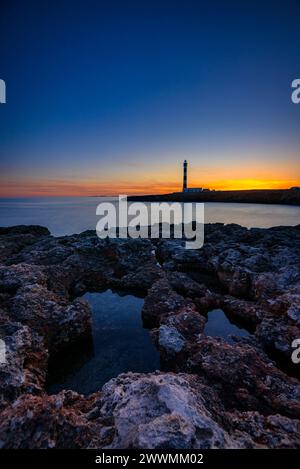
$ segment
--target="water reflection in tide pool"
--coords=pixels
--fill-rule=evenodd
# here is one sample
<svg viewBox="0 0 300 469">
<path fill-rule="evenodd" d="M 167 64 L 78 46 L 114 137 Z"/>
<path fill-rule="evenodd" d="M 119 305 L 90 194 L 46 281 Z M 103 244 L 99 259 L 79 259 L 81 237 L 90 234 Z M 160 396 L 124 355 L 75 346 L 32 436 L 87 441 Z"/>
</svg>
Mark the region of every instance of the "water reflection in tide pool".
<svg viewBox="0 0 300 469">
<path fill-rule="evenodd" d="M 108 290 L 100 293 L 86 293 L 83 297 L 90 303 L 93 313 L 92 340 L 90 343 L 78 345 L 76 349 L 65 354 L 63 358 L 52 364 L 49 379 L 48 391 L 50 394 L 58 392 L 63 389 L 71 389 L 84 394 L 88 394 L 100 389 L 105 382 L 123 372 L 131 371 L 136 372 L 151 372 L 160 368 L 159 355 L 151 340 L 149 333 L 142 325 L 141 312 L 144 300 L 142 298 L 125 293 Z"/>
<path fill-rule="evenodd" d="M 249 337 L 250 333 L 245 329 L 239 326 L 232 323 L 226 316 L 223 310 L 219 309 L 216 309 L 208 312 L 207 319 L 204 330 L 204 334 L 208 336 L 215 337 L 220 337 L 224 339 L 229 343 L 234 344 L 234 340 L 229 336 L 233 335 L 239 337 Z"/>
</svg>

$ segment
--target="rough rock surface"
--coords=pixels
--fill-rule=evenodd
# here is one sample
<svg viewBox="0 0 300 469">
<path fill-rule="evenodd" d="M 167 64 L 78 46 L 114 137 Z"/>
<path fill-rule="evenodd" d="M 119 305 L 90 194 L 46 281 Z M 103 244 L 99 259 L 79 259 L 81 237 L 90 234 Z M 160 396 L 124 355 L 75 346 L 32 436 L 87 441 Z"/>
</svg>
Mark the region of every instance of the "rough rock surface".
<svg viewBox="0 0 300 469">
<path fill-rule="evenodd" d="M 6 348 L 6 363 L 0 363 L 0 446 L 6 448 L 106 448 L 295 448 L 300 447 L 300 403 L 299 366 L 291 361 L 293 339 L 300 339 L 300 226 L 250 230 L 236 225 L 213 224 L 205 226 L 205 244 L 201 250 L 186 251 L 179 240 L 99 240 L 92 230 L 76 235 L 53 238 L 46 228 L 35 226 L 0 228 L 0 339 L 4 340 Z M 91 334 L 91 311 L 88 303 L 78 297 L 87 291 L 96 291 L 104 288 L 121 288 L 142 292 L 145 296 L 142 318 L 160 352 L 164 372 L 144 374 L 123 374 L 108 382 L 96 394 L 85 397 L 69 390 L 48 397 L 45 386 L 49 360 L 54 360 L 58 354 Z M 232 344 L 221 338 L 204 335 L 207 312 L 220 307 L 231 321 L 242 323 L 252 334 L 247 338 L 236 338 Z"/>
</svg>

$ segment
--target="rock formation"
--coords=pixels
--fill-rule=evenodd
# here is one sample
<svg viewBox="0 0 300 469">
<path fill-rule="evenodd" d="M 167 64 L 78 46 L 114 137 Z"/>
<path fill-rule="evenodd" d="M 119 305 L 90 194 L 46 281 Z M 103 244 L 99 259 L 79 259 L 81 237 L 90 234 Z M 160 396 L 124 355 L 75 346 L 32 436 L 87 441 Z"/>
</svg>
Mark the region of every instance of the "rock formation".
<svg viewBox="0 0 300 469">
<path fill-rule="evenodd" d="M 45 228 L 37 226 L 20 226 L 0 229 L 0 337 L 6 344 L 6 363 L 0 363 L 0 447 L 9 448 L 300 448 L 300 399 L 299 366 L 291 361 L 293 339 L 300 339 L 300 226 L 265 229 L 248 229 L 235 225 L 212 224 L 205 226 L 205 244 L 201 250 L 185 251 L 180 240 L 98 239 L 93 231 L 55 238 Z M 46 381 L 49 362 L 91 334 L 91 312 L 89 304 L 79 297 L 87 291 L 95 291 L 106 288 L 120 288 L 140 292 L 146 296 L 141 317 L 160 353 L 163 366 L 162 372 L 144 374 L 126 373 L 111 380 L 95 394 L 84 396 L 67 390 L 51 396 L 47 394 Z M 230 344 L 224 339 L 203 334 L 207 312 L 220 307 L 232 321 L 241 321 L 252 334 L 247 338 L 237 338 Z"/>
</svg>

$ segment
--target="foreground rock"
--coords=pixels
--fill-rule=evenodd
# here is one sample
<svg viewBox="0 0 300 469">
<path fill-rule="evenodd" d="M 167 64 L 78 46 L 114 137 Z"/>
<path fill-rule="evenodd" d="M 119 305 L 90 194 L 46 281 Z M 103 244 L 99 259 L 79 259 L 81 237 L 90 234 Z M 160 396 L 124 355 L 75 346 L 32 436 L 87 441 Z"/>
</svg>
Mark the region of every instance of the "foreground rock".
<svg viewBox="0 0 300 469">
<path fill-rule="evenodd" d="M 70 391 L 64 391 L 54 396 L 35 397 L 26 393 L 1 413 L 0 444 L 2 448 L 127 448 L 174 449 L 246 448 L 287 448 L 300 447 L 299 439 L 300 421 L 276 414 L 265 416 L 257 412 L 225 411 L 217 392 L 197 375 L 168 373 L 142 374 L 128 373 L 113 379 L 104 386 L 102 392 L 86 398 Z"/>
<path fill-rule="evenodd" d="M 29 394 L 25 394 L 4 410 L 1 415 L 2 423 L 0 430 L 0 448 L 38 448 L 42 449 L 59 448 L 85 448 L 87 444 L 94 440 L 100 445 L 101 439 L 98 433 L 98 426 L 91 424 L 87 418 L 86 415 L 93 402 L 93 398 L 85 399 L 73 392 L 69 391 L 64 391 L 55 396 L 49 396 L 37 397 Z"/>
<path fill-rule="evenodd" d="M 206 225 L 205 245 L 200 251 L 185 251 L 180 240 L 99 240 L 93 231 L 57 238 L 52 237 L 46 228 L 23 226 L 0 230 L 0 337 L 6 344 L 6 362 L 0 364 L 0 443 L 2 447 L 69 448 L 101 447 L 122 448 L 294 448 L 300 446 L 300 409 L 299 366 L 291 361 L 293 339 L 300 339 L 300 227 L 247 230 L 237 225 Z M 144 293 L 145 300 L 142 316 L 160 353 L 166 373 L 124 374 L 110 381 L 95 395 L 84 397 L 69 390 L 48 397 L 45 386 L 49 359 L 53 363 L 61 352 L 89 337 L 91 332 L 91 311 L 88 303 L 77 297 L 88 291 L 95 291 L 105 288 L 123 288 Z M 217 308 L 222 308 L 231 321 L 242 322 L 252 335 L 245 339 L 237 338 L 230 345 L 225 339 L 204 336 L 207 312 Z"/>
</svg>

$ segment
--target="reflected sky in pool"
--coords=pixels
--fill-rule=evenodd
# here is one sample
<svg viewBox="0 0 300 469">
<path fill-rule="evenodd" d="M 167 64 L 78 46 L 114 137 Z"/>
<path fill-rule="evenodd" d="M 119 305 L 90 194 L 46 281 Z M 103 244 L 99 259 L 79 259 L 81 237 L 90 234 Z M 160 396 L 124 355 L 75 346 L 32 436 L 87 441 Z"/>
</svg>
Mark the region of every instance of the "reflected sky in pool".
<svg viewBox="0 0 300 469">
<path fill-rule="evenodd" d="M 86 345 L 81 344 L 74 350 L 67 352 L 65 356 L 52 364 L 48 388 L 48 392 L 52 394 L 64 389 L 71 389 L 84 394 L 88 394 L 100 389 L 105 382 L 123 372 L 131 371 L 136 372 L 151 372 L 160 369 L 159 354 L 152 342 L 148 330 L 143 328 L 141 316 L 141 311 L 144 302 L 143 298 L 120 292 L 107 291 L 99 293 L 87 293 L 83 296 L 91 305 L 93 312 L 92 343 Z"/>
<path fill-rule="evenodd" d="M 204 334 L 208 336 L 215 337 L 220 337 L 224 339 L 231 344 L 235 343 L 233 339 L 229 335 L 234 335 L 238 337 L 249 337 L 250 333 L 245 329 L 236 325 L 229 321 L 222 309 L 216 309 L 208 312 L 207 319 L 204 330 Z"/>
</svg>

